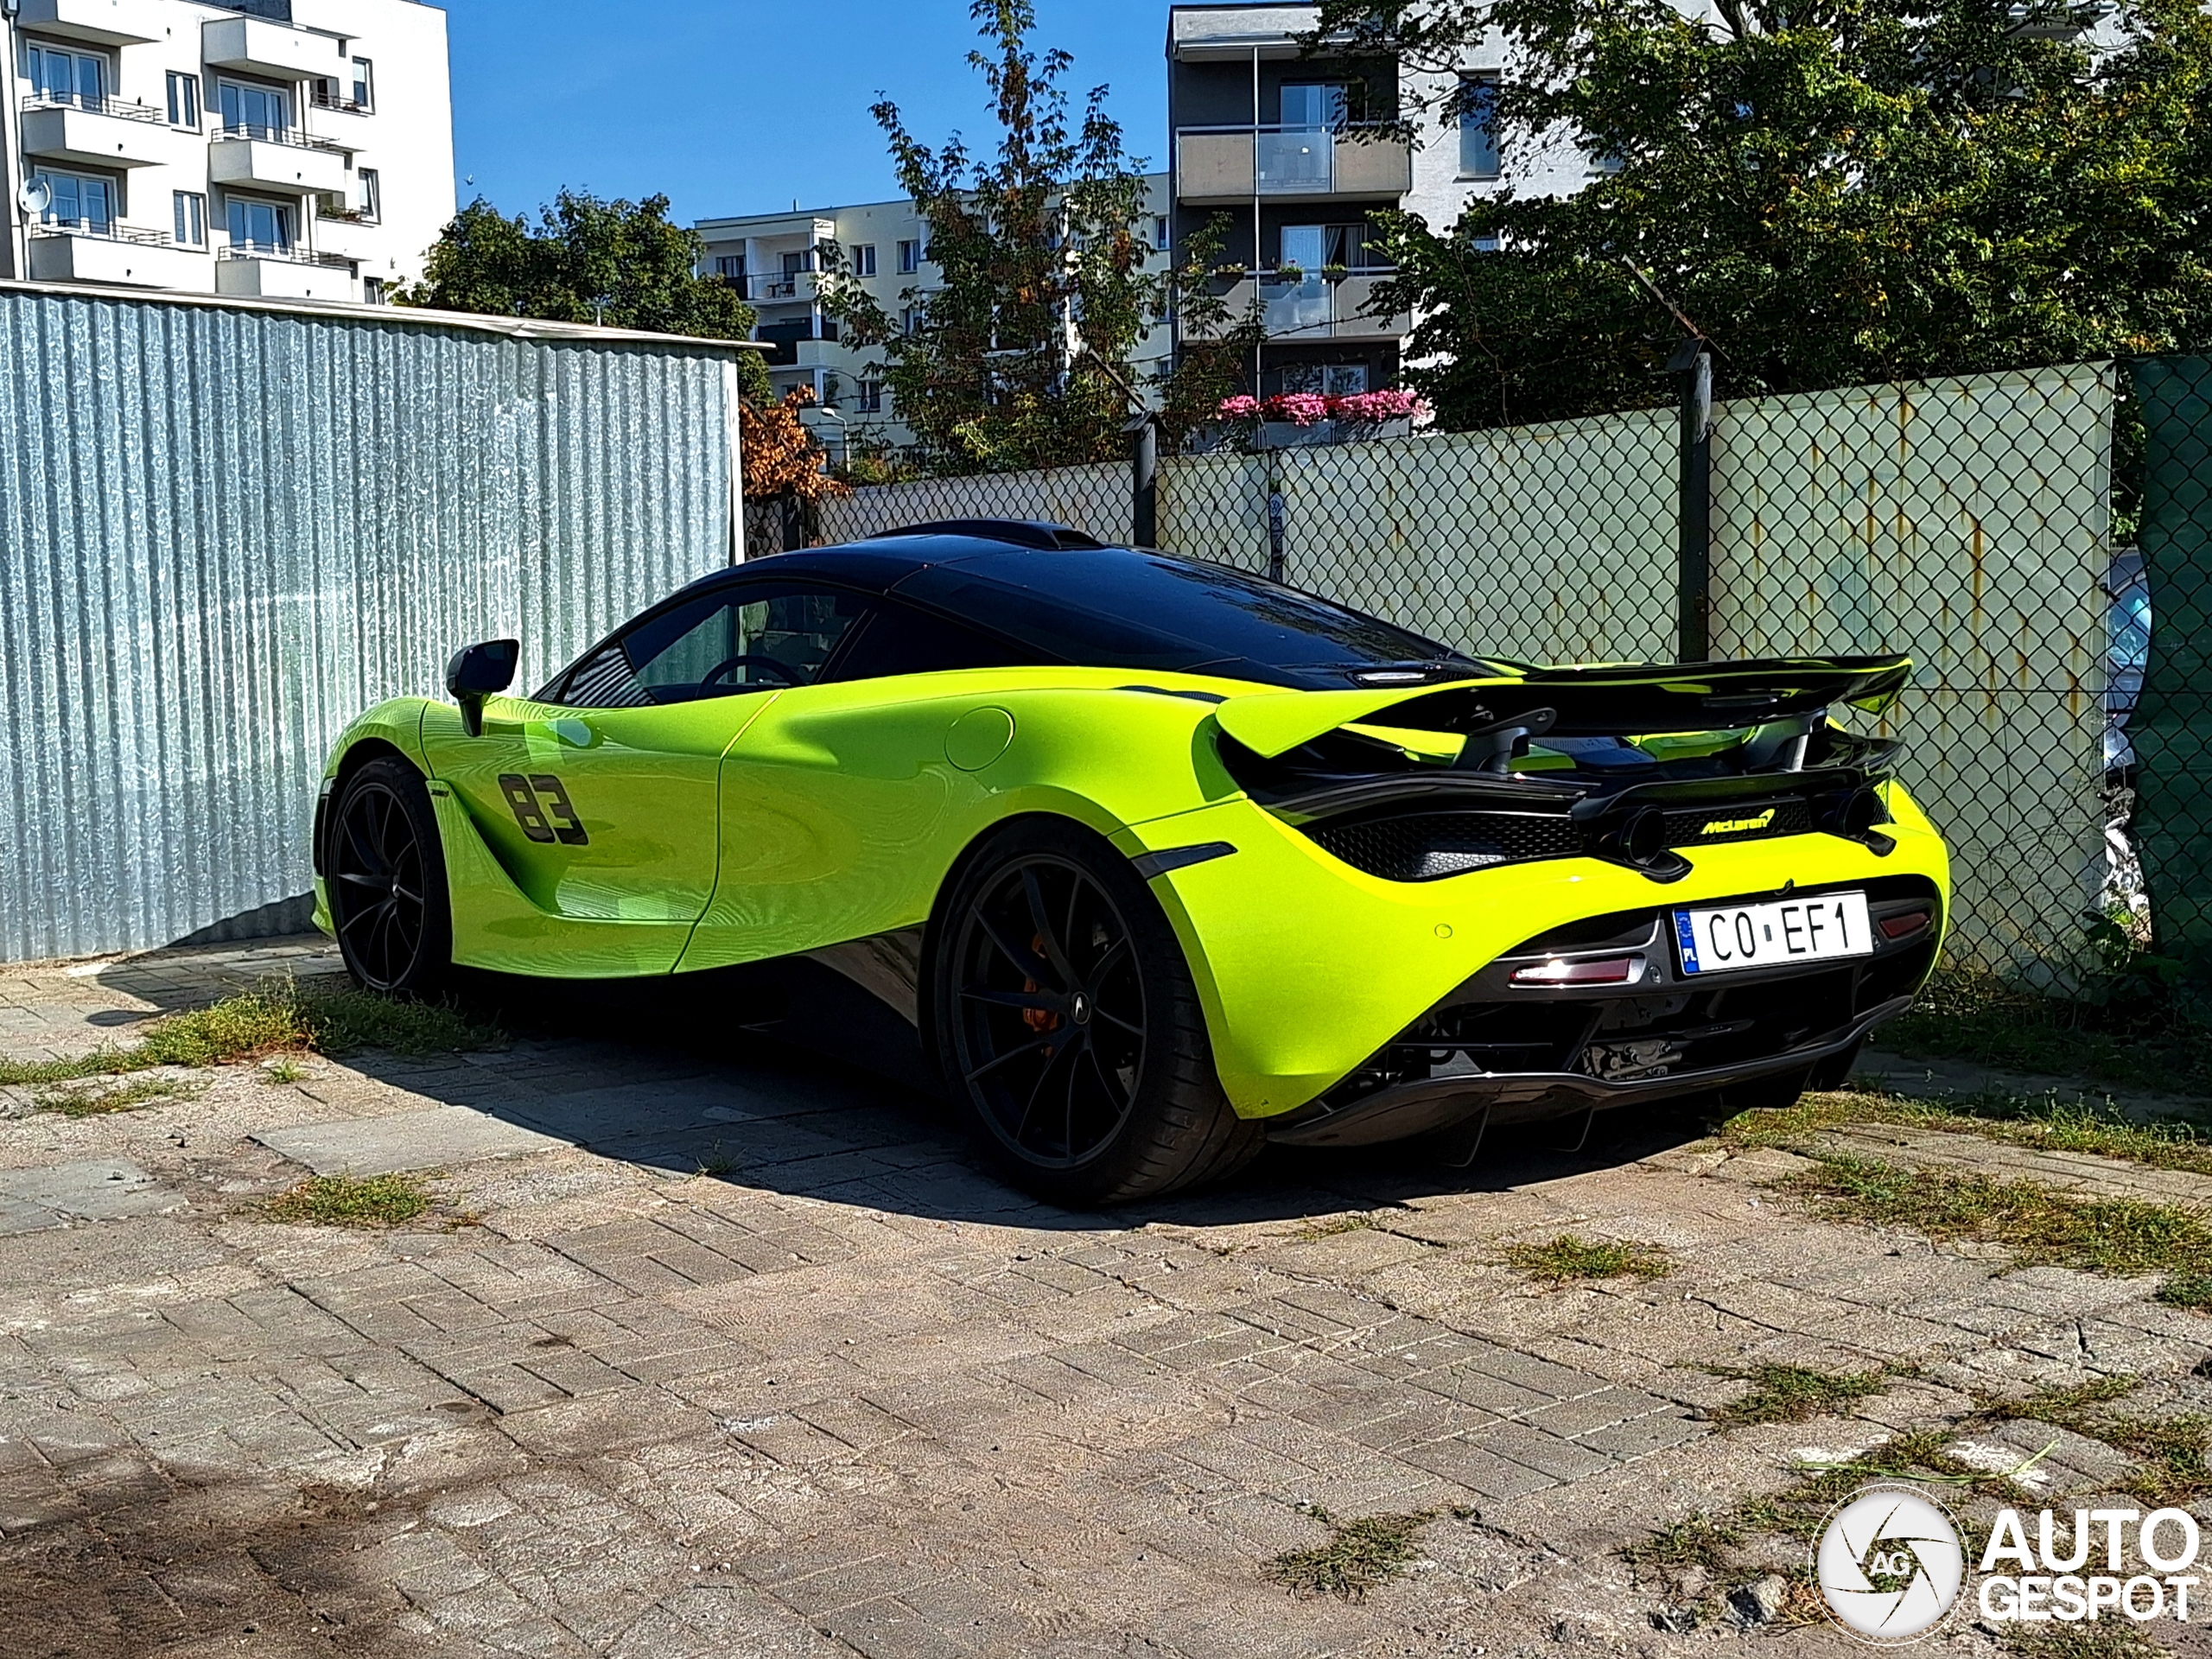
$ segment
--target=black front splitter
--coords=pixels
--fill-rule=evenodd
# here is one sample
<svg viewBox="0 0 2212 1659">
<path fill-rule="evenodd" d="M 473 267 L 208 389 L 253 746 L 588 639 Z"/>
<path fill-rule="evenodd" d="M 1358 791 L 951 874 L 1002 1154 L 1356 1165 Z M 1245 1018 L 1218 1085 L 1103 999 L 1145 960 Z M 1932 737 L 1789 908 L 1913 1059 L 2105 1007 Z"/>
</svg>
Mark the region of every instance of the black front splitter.
<svg viewBox="0 0 2212 1659">
<path fill-rule="evenodd" d="M 1264 1123 L 1269 1141 L 1292 1146 L 1345 1147 L 1379 1144 L 1447 1129 L 1486 1114 L 1493 1125 L 1534 1122 L 1698 1095 L 1815 1065 L 1856 1046 L 1878 1024 L 1907 1010 L 1914 1000 L 1908 995 L 1884 1002 L 1840 1029 L 1784 1052 L 1725 1066 L 1619 1083 L 1574 1073 L 1478 1073 L 1426 1079 L 1385 1087 L 1331 1112 L 1316 1101 Z"/>
</svg>

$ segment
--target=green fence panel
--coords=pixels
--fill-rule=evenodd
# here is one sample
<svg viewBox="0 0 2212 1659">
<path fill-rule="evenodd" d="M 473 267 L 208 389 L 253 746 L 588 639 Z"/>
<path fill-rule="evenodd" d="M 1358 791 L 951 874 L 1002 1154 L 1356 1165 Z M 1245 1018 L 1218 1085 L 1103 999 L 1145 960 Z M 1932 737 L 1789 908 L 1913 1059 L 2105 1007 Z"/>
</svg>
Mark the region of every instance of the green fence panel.
<svg viewBox="0 0 2212 1659">
<path fill-rule="evenodd" d="M 2149 582 L 2153 622 L 2145 687 L 2130 728 L 2139 767 L 2135 827 L 2158 950 L 2186 961 L 2199 977 L 2212 971 L 2212 357 L 2150 359 L 2135 365 L 2134 381 L 2145 428 L 2145 493 L 2140 543 Z"/>
</svg>

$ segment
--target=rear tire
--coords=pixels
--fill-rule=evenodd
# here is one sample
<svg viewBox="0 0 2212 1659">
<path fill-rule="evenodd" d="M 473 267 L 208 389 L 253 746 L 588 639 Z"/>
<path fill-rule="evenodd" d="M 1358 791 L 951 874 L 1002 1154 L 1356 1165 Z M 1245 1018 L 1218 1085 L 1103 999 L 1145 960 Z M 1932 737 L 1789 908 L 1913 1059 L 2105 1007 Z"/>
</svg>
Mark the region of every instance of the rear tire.
<svg viewBox="0 0 2212 1659">
<path fill-rule="evenodd" d="M 1152 1197 L 1226 1178 L 1264 1146 L 1263 1130 L 1234 1114 L 1219 1085 L 1196 987 L 1172 928 L 1151 891 L 1109 844 L 1073 823 L 1039 821 L 1015 826 L 995 839 L 956 879 L 935 931 L 930 978 L 936 1052 L 947 1088 L 997 1163 L 1023 1188 L 1050 1202 L 1085 1208 Z"/>
<path fill-rule="evenodd" d="M 351 975 L 365 988 L 388 994 L 435 995 L 450 975 L 452 939 L 449 901 L 440 837 L 429 797 L 420 773 L 403 760 L 388 758 L 369 761 L 347 779 L 327 823 L 325 867 L 330 914 L 342 957 Z"/>
</svg>

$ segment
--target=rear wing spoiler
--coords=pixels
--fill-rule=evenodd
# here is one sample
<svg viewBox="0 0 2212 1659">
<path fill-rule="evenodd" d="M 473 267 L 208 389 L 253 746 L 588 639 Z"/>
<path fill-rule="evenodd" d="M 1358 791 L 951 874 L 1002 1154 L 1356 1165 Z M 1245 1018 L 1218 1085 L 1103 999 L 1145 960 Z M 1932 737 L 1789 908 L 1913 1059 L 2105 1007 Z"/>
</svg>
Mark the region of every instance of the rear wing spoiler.
<svg viewBox="0 0 2212 1659">
<path fill-rule="evenodd" d="M 1214 715 L 1221 730 L 1255 753 L 1272 759 L 1345 725 L 1362 723 L 1418 731 L 1469 734 L 1527 720 L 1559 736 L 1638 736 L 1749 728 L 1842 705 L 1878 715 L 1887 710 L 1909 679 L 1911 659 L 1891 656 L 1684 664 L 1631 664 L 1533 669 L 1511 677 L 1452 681 L 1408 693 L 1403 687 L 1341 691 L 1267 691 L 1234 697 L 1218 705 Z"/>
</svg>

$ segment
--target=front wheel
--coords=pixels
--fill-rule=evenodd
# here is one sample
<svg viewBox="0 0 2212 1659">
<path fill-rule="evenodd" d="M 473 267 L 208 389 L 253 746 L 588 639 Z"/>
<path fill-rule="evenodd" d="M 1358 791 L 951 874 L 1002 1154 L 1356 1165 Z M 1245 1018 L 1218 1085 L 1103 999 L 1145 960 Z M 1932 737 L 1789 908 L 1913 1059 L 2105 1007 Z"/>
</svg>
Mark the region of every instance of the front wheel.
<svg viewBox="0 0 2212 1659">
<path fill-rule="evenodd" d="M 958 877 L 938 925 L 931 974 L 937 1051 L 948 1087 L 1001 1165 L 1026 1189 L 1052 1202 L 1085 1207 L 1150 1197 L 1223 1177 L 1250 1159 L 1264 1143 L 1261 1129 L 1236 1117 L 1219 1087 L 1197 992 L 1179 943 L 1155 898 L 1110 845 L 1076 826 L 1038 822 L 1004 833 Z"/>
<path fill-rule="evenodd" d="M 325 865 L 330 915 L 344 962 L 357 982 L 376 992 L 428 995 L 441 988 L 451 966 L 451 920 L 442 849 L 431 803 L 421 775 L 401 760 L 371 760 L 349 778 L 340 794 L 328 828 Z"/>
</svg>

